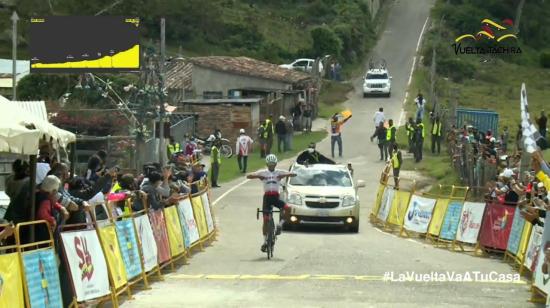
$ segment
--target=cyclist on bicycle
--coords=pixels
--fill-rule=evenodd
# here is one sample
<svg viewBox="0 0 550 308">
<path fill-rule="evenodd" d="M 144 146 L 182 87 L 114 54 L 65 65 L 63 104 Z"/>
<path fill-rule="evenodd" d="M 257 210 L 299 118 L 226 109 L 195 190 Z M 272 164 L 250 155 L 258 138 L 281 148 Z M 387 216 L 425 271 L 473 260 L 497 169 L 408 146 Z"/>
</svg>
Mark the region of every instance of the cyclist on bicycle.
<svg viewBox="0 0 550 308">
<path fill-rule="evenodd" d="M 264 242 L 261 248 L 262 252 L 265 252 L 267 247 L 266 240 L 267 240 L 268 224 L 270 216 L 267 211 L 271 211 L 273 206 L 279 208 L 283 213 L 283 218 L 276 227 L 276 234 L 280 236 L 284 219 L 289 213 L 285 213 L 288 211 L 288 207 L 279 197 L 279 188 L 281 180 L 287 177 L 293 177 L 297 174 L 275 169 L 278 161 L 276 156 L 273 154 L 269 154 L 266 158 L 267 169 L 251 174 L 247 175 L 247 179 L 259 179 L 263 181 L 264 185 L 263 208 L 262 206 L 263 214 L 263 228 Z"/>
</svg>

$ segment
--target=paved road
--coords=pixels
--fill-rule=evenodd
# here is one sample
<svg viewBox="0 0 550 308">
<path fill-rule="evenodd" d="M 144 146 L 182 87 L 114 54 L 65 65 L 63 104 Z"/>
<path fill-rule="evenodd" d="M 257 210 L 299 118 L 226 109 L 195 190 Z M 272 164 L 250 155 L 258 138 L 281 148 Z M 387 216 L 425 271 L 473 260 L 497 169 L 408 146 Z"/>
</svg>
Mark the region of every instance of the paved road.
<svg viewBox="0 0 550 308">
<path fill-rule="evenodd" d="M 260 222 L 256 220 L 255 210 L 260 204 L 262 190 L 259 182 L 238 180 L 224 185 L 223 189 L 215 191 L 215 197 L 223 196 L 215 206 L 220 232 L 219 240 L 205 252 L 196 254 L 186 266 L 180 267 L 177 272 L 166 275 L 166 281 L 153 283 L 152 290 L 139 292 L 133 301 L 126 301 L 124 307 L 180 307 L 184 305 L 200 307 L 331 307 L 404 306 L 408 307 L 483 306 L 487 305 L 525 307 L 529 296 L 528 287 L 524 282 L 519 284 L 426 282 L 386 282 L 382 280 L 386 272 L 392 271 L 396 274 L 408 272 L 424 273 L 452 271 L 459 273 L 478 271 L 485 272 L 514 273 L 510 267 L 499 260 L 480 258 L 436 248 L 414 240 L 399 238 L 379 231 L 369 223 L 368 218 L 376 192 L 378 175 L 381 169 L 376 146 L 366 138 L 373 130 L 372 115 L 379 106 L 384 106 L 388 116 L 398 120 L 418 40 L 433 1 L 415 0 L 397 0 L 390 13 L 386 29 L 372 54 L 386 59 L 393 78 L 392 98 L 361 98 L 360 81 L 356 82 L 357 90 L 346 104 L 352 109 L 354 116 L 344 128 L 344 162 L 353 162 L 357 179 L 365 179 L 368 186 L 359 192 L 362 203 L 360 233 L 351 234 L 328 228 L 301 229 L 296 232 L 285 232 L 277 243 L 274 260 L 268 261 L 259 249 L 262 240 Z M 324 141 L 318 147 L 328 154 L 330 142 Z"/>
</svg>

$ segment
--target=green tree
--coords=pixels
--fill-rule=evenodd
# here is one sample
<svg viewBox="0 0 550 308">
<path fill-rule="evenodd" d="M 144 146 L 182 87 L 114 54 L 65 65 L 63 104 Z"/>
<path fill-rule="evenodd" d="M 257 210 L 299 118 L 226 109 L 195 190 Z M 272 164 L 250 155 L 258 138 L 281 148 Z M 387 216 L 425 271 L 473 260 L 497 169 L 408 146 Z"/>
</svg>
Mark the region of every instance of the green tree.
<svg viewBox="0 0 550 308">
<path fill-rule="evenodd" d="M 313 42 L 312 51 L 314 56 L 318 57 L 326 55 L 330 55 L 338 57 L 340 56 L 342 51 L 343 45 L 342 40 L 338 37 L 334 31 L 327 26 L 322 26 L 314 28 L 311 32 Z"/>
</svg>

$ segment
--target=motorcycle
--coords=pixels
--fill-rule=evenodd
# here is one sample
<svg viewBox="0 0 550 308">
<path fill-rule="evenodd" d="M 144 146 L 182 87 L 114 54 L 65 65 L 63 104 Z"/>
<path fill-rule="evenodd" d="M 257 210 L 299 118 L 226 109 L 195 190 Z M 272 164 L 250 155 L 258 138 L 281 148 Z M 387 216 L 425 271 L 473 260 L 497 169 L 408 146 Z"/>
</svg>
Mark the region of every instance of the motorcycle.
<svg viewBox="0 0 550 308">
<path fill-rule="evenodd" d="M 232 147 L 228 144 L 230 144 L 229 140 L 225 138 L 218 138 L 213 135 L 211 135 L 206 139 L 195 137 L 195 139 L 199 145 L 200 152 L 206 155 L 210 155 L 212 147 L 215 141 L 221 141 L 221 145 L 219 149 L 220 155 L 226 158 L 231 158 L 233 154 Z"/>
</svg>

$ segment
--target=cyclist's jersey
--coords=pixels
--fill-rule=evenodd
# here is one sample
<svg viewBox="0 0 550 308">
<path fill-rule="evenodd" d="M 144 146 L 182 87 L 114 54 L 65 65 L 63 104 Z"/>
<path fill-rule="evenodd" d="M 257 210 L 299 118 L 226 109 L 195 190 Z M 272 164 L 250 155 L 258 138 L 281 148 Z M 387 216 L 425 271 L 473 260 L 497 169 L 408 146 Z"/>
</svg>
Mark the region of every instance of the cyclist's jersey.
<svg viewBox="0 0 550 308">
<path fill-rule="evenodd" d="M 280 170 L 269 171 L 268 169 L 260 171 L 259 171 L 255 174 L 266 178 L 262 180 L 264 188 L 264 193 L 269 194 L 279 193 L 279 189 L 281 180 L 277 176 L 289 174 L 287 172 Z"/>
</svg>

